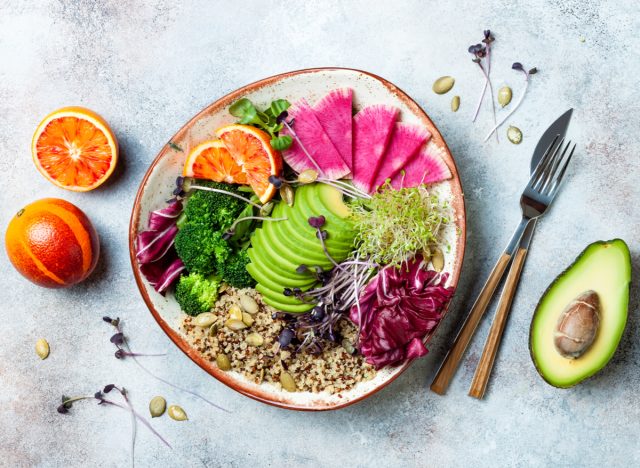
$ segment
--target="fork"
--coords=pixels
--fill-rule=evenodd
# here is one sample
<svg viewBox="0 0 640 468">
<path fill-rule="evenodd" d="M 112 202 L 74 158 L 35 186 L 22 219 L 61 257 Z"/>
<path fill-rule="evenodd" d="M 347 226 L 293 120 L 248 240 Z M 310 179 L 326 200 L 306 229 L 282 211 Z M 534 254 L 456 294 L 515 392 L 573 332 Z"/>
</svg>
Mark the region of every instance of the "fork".
<svg viewBox="0 0 640 468">
<path fill-rule="evenodd" d="M 564 138 L 558 142 L 558 136 L 551 143 L 523 191 L 520 202 L 522 214 L 522 218 L 508 245 L 501 255 L 481 291 L 446 357 L 437 373 L 431 386 L 431 390 L 439 394 L 444 394 L 475 331 L 488 306 L 489 302 L 513 255 L 527 226 L 545 213 L 557 193 L 569 163 L 576 148 L 575 143 L 566 158 L 571 142 L 566 143 Z M 498 317 L 487 342 L 486 348 L 478 367 L 477 388 L 472 385 L 473 395 L 483 393 L 493 364 L 508 313 L 508 308 Z"/>
</svg>

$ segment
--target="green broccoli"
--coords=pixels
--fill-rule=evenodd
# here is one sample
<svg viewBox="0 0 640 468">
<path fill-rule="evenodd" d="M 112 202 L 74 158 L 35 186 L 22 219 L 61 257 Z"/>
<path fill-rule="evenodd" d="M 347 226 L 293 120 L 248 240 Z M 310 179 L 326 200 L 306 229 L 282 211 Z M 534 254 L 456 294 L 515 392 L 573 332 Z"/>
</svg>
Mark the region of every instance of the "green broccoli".
<svg viewBox="0 0 640 468">
<path fill-rule="evenodd" d="M 207 277 L 198 273 L 190 273 L 189 275 L 181 276 L 175 290 L 175 297 L 184 312 L 193 316 L 209 311 L 213 306 L 218 297 L 218 290 L 220 283 L 219 278 L 213 276 Z"/>
<path fill-rule="evenodd" d="M 178 255 L 183 262 L 188 272 L 206 275 L 213 273 L 216 269 L 216 265 L 224 264 L 231 255 L 231 248 L 224 239 L 222 233 L 216 230 L 213 226 L 194 223 L 187 221 L 180 229 L 175 239 L 175 248 Z"/>
<path fill-rule="evenodd" d="M 255 286 L 256 282 L 247 271 L 246 266 L 250 261 L 247 251 L 246 249 L 235 252 L 229 257 L 227 261 L 218 264 L 218 273 L 225 282 L 236 288 L 245 288 Z"/>
<path fill-rule="evenodd" d="M 241 200 L 229 195 L 221 193 L 195 189 L 194 193 L 187 199 L 185 210 L 185 214 L 187 219 L 187 223 L 203 224 L 214 227 L 221 231 L 228 229 L 238 216 L 245 208 L 247 204 Z M 208 181 L 197 181 L 197 185 L 223 190 L 233 193 L 242 195 L 236 186 L 227 184 Z"/>
</svg>

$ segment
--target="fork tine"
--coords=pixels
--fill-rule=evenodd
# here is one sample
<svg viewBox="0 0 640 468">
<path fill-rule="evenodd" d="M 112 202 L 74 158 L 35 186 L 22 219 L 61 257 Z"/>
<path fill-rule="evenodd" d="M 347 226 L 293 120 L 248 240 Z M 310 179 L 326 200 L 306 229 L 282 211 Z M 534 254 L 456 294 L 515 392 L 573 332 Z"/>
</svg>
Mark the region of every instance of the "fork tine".
<svg viewBox="0 0 640 468">
<path fill-rule="evenodd" d="M 560 186 L 566 170 L 573 155 L 576 148 L 576 144 L 574 144 L 572 149 L 562 168 L 559 173 L 554 182 L 550 190 L 550 194 L 549 196 L 553 199 L 558 191 Z"/>
<path fill-rule="evenodd" d="M 532 183 L 532 188 L 538 191 L 540 191 L 542 187 L 548 179 L 549 175 L 549 169 L 552 163 L 557 156 L 564 142 L 564 138 L 562 138 L 559 143 L 555 148 L 550 157 L 545 157 L 545 160 L 541 162 L 539 166 L 540 170 L 539 174 L 535 179 L 533 185 Z"/>
<path fill-rule="evenodd" d="M 547 149 L 542 159 L 538 164 L 534 172 L 531 177 L 528 185 L 533 186 L 536 180 L 541 174 L 543 169 L 549 158 L 553 153 L 554 147 L 560 135 L 556 135 Z"/>
<path fill-rule="evenodd" d="M 548 173 L 544 184 L 541 185 L 540 189 L 540 193 L 547 195 L 550 191 L 551 187 L 554 182 L 557 172 L 558 168 L 563 161 L 564 158 L 571 145 L 569 140 L 564 147 L 562 151 L 561 155 L 554 159 L 554 161 Z"/>
</svg>

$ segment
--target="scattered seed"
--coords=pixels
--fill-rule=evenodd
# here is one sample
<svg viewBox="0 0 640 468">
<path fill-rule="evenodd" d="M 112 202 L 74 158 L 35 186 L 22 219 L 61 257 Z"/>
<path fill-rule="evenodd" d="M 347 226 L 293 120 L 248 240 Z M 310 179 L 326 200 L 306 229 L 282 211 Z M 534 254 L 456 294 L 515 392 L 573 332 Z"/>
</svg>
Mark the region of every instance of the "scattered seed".
<svg viewBox="0 0 640 468">
<path fill-rule="evenodd" d="M 248 327 L 242 320 L 241 320 L 230 319 L 225 322 L 225 325 L 228 329 L 236 331 L 244 329 Z"/>
<path fill-rule="evenodd" d="M 347 338 L 346 338 L 342 340 L 342 346 L 348 354 L 353 355 L 356 351 L 351 341 Z"/>
<path fill-rule="evenodd" d="M 223 282 L 224 283 L 221 283 L 218 289 L 218 293 L 221 294 L 228 290 L 229 286 L 227 283 Z"/>
<path fill-rule="evenodd" d="M 210 326 L 215 323 L 217 319 L 215 315 L 209 312 L 205 312 L 200 314 L 196 316 L 193 322 L 197 327 L 205 328 Z"/>
<path fill-rule="evenodd" d="M 254 322 L 254 320 L 252 316 L 246 312 L 243 312 L 242 316 L 242 320 L 246 325 L 250 327 Z"/>
<path fill-rule="evenodd" d="M 231 369 L 231 365 L 229 357 L 226 354 L 222 353 L 218 353 L 216 356 L 216 363 L 219 369 L 224 370 L 222 371 L 227 371 Z"/>
<path fill-rule="evenodd" d="M 250 333 L 246 338 L 245 340 L 248 344 L 252 346 L 259 347 L 263 345 L 264 341 L 263 337 L 260 334 L 256 333 Z"/>
<path fill-rule="evenodd" d="M 583 36 L 579 36 L 581 37 L 579 39 L 581 43 L 584 43 L 586 40 L 587 39 Z"/>
<path fill-rule="evenodd" d="M 296 384 L 292 376 L 287 372 L 282 372 L 280 375 L 280 382 L 284 390 L 288 391 L 289 392 L 295 392 L 297 389 Z"/>
<path fill-rule="evenodd" d="M 507 137 L 510 142 L 514 144 L 520 144 L 523 136 L 521 130 L 518 128 L 513 126 L 509 126 L 507 130 Z"/>
<path fill-rule="evenodd" d="M 433 91 L 437 94 L 445 94 L 453 88 L 455 81 L 454 77 L 448 76 L 444 76 L 437 79 L 434 83 L 432 87 Z"/>
<path fill-rule="evenodd" d="M 247 295 L 241 295 L 239 300 L 241 306 L 244 311 L 250 314 L 255 314 L 259 311 L 259 307 L 256 301 L 251 297 Z"/>
<path fill-rule="evenodd" d="M 166 400 L 161 396 L 156 396 L 151 400 L 149 404 L 149 408 L 150 414 L 152 418 L 158 417 L 163 415 L 166 409 Z"/>
<path fill-rule="evenodd" d="M 314 170 L 312 169 L 308 169 L 303 171 L 298 175 L 298 182 L 302 183 L 303 184 L 308 184 L 316 181 L 318 177 L 318 173 Z"/>
<path fill-rule="evenodd" d="M 180 406 L 176 405 L 171 405 L 168 409 L 168 413 L 169 417 L 177 421 L 181 421 L 188 420 L 187 414 L 186 413 Z"/>
<path fill-rule="evenodd" d="M 241 308 L 237 305 L 233 304 L 229 309 L 229 319 L 234 320 L 242 321 L 243 315 L 242 317 L 242 312 Z"/>
<path fill-rule="evenodd" d="M 219 324 L 216 320 L 209 328 L 208 335 L 211 337 L 215 336 L 215 335 L 219 329 Z"/>
<path fill-rule="evenodd" d="M 294 199 L 295 197 L 293 188 L 288 184 L 283 184 L 279 190 L 280 195 L 282 199 L 285 203 L 291 207 L 294 205 Z"/>
<path fill-rule="evenodd" d="M 511 102 L 512 98 L 512 92 L 511 88 L 507 86 L 504 86 L 499 89 L 497 99 L 502 108 L 506 106 Z"/>
<path fill-rule="evenodd" d="M 440 272 L 444 269 L 444 255 L 441 249 L 437 248 L 432 252 L 431 262 L 435 271 Z"/>
<path fill-rule="evenodd" d="M 41 338 L 37 340 L 35 347 L 36 354 L 43 360 L 47 358 L 50 352 L 50 347 L 48 343 L 44 338 Z"/>
<path fill-rule="evenodd" d="M 457 112 L 460 106 L 460 96 L 455 96 L 452 98 L 451 105 L 451 109 L 453 112 Z"/>
</svg>

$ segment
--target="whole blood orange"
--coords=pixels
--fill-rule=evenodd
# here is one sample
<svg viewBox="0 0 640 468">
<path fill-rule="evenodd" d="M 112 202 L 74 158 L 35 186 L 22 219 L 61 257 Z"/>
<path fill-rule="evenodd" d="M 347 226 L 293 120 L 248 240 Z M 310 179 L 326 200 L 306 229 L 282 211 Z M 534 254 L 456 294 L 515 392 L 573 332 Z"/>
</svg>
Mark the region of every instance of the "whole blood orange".
<svg viewBox="0 0 640 468">
<path fill-rule="evenodd" d="M 84 280 L 95 268 L 99 255 L 99 245 L 98 234 L 87 216 L 76 206 L 64 200 L 52 198 L 45 198 L 30 204 L 21 209 L 11 220 L 7 229 L 5 239 L 6 251 L 11 262 L 18 271 L 29 280 L 38 285 L 51 288 L 60 288 L 70 286 Z"/>
</svg>

